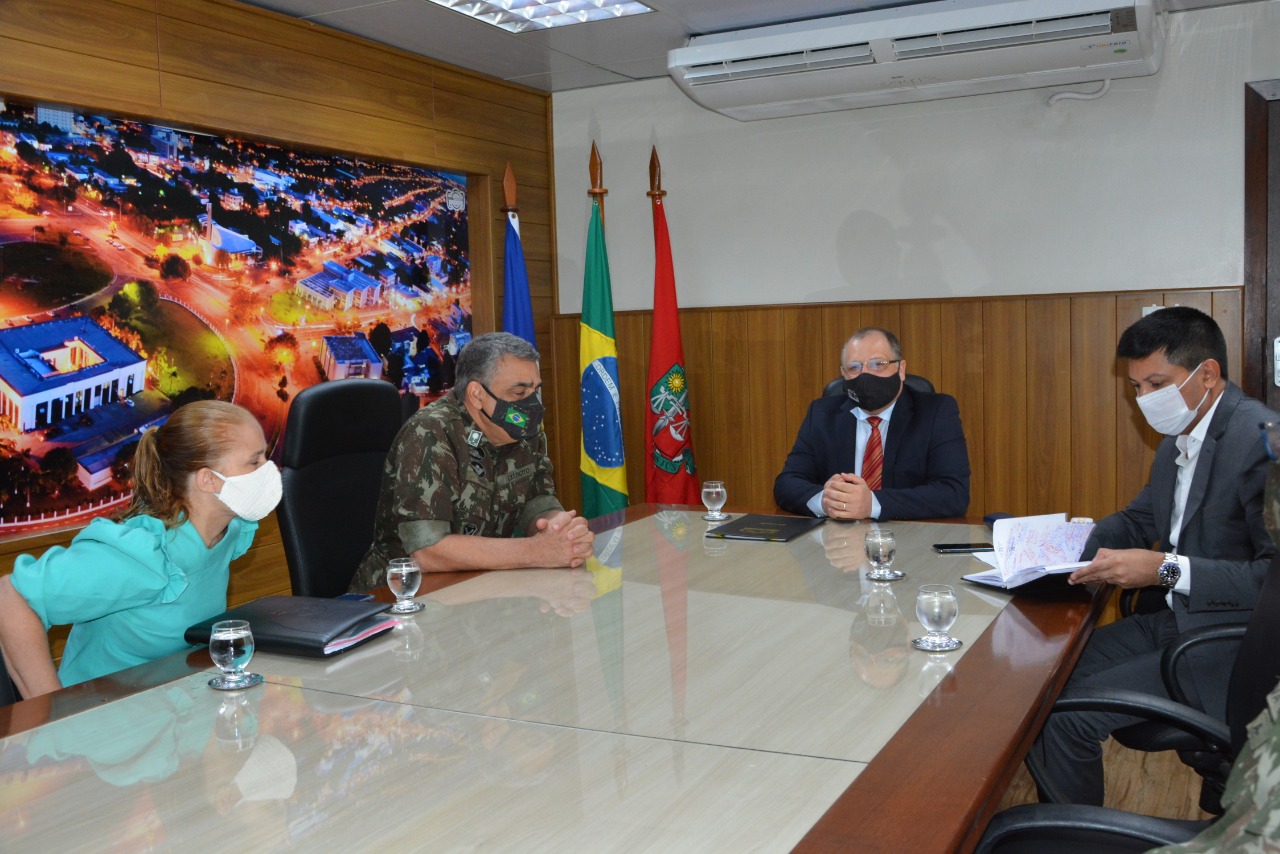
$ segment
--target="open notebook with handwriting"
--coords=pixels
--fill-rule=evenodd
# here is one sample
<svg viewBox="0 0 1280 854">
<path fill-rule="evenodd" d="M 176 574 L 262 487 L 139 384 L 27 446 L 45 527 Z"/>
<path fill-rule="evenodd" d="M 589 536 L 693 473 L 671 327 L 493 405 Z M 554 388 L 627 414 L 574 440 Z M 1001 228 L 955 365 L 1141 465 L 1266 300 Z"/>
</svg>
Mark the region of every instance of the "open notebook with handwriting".
<svg viewBox="0 0 1280 854">
<path fill-rule="evenodd" d="M 980 584 L 1007 589 L 1011 589 L 1048 575 L 1069 573 L 1088 564 L 1079 560 L 1094 525 L 1092 521 L 1068 521 L 1066 513 L 998 519 L 993 526 L 993 550 L 972 555 L 992 567 L 991 571 L 964 575 L 963 579 Z"/>
</svg>

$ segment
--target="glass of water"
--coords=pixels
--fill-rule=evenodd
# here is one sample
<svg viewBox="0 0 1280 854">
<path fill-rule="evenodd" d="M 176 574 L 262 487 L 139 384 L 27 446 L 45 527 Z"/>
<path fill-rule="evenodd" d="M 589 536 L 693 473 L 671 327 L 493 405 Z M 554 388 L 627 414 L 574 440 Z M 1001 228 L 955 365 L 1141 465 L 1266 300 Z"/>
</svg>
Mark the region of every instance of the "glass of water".
<svg viewBox="0 0 1280 854">
<path fill-rule="evenodd" d="M 896 556 L 896 540 L 892 531 L 885 528 L 875 528 L 867 531 L 865 538 L 865 549 L 868 560 L 873 569 L 865 574 L 867 579 L 880 582 L 898 580 L 905 577 L 905 573 L 890 569 Z"/>
<path fill-rule="evenodd" d="M 702 500 L 708 511 L 702 518 L 708 521 L 722 521 L 730 517 L 722 509 L 727 500 L 727 492 L 724 482 L 716 480 L 710 480 L 703 483 L 702 492 Z"/>
<path fill-rule="evenodd" d="M 245 670 L 254 653 L 255 647 L 253 636 L 248 622 L 244 620 L 227 620 L 213 623 L 209 646 L 212 661 L 223 672 L 208 682 L 210 687 L 220 690 L 236 690 L 250 687 L 262 683 L 262 676 Z"/>
<path fill-rule="evenodd" d="M 918 649 L 933 652 L 942 652 L 954 650 L 962 646 L 962 641 L 949 635 L 949 630 L 955 623 L 959 614 L 957 597 L 954 589 L 948 585 L 924 585 L 919 588 L 916 605 L 916 616 L 927 632 L 927 636 L 914 639 L 911 644 Z"/>
<path fill-rule="evenodd" d="M 391 559 L 387 571 L 387 582 L 390 589 L 397 599 L 396 603 L 389 609 L 391 613 L 400 614 L 414 613 L 424 609 L 424 604 L 412 600 L 421 586 L 421 570 L 416 561 L 410 557 Z"/>
</svg>

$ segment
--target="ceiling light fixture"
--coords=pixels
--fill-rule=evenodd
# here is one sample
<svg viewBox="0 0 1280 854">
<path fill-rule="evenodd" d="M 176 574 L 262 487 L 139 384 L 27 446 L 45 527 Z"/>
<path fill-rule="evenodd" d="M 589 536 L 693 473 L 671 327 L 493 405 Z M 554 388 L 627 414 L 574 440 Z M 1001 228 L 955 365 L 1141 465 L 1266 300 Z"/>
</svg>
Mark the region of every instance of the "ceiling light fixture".
<svg viewBox="0 0 1280 854">
<path fill-rule="evenodd" d="M 650 7 L 634 0 L 465 0 L 429 0 L 438 5 L 465 13 L 478 20 L 511 32 L 517 33 L 640 14 L 652 11 Z"/>
</svg>

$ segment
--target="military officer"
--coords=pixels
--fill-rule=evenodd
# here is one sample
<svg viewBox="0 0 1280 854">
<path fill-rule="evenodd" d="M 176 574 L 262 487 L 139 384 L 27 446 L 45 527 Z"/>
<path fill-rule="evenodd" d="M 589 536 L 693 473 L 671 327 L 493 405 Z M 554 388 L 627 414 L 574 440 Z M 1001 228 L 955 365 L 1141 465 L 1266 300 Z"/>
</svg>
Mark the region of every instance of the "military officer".
<svg viewBox="0 0 1280 854">
<path fill-rule="evenodd" d="M 374 541 L 352 580 L 352 591 L 367 590 L 382 584 L 388 560 L 411 555 L 425 571 L 581 566 L 591 553 L 593 538 L 584 519 L 564 509 L 556 498 L 545 433 L 541 429 L 543 414 L 538 352 L 526 341 L 508 333 L 492 333 L 475 338 L 460 351 L 453 391 L 414 414 L 400 430 L 385 463 L 375 522 Z"/>
</svg>

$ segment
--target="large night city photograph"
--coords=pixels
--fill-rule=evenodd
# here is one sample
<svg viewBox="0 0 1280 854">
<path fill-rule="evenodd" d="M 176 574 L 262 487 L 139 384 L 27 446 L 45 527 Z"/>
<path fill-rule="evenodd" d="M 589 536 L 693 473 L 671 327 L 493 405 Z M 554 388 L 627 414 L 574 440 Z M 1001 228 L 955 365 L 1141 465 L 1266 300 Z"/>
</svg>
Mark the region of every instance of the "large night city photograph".
<svg viewBox="0 0 1280 854">
<path fill-rule="evenodd" d="M 455 356 L 472 334 L 465 177 L 418 167 L 135 122 L 70 108 L 7 103 L 0 115 L 0 540 L 83 525 L 93 516 L 113 514 L 129 502 L 132 453 L 142 431 L 163 422 L 174 408 L 203 397 L 230 400 L 255 412 L 273 449 L 278 444 L 291 397 L 306 385 L 352 377 L 381 378 L 427 403 L 452 385 Z"/>
</svg>

